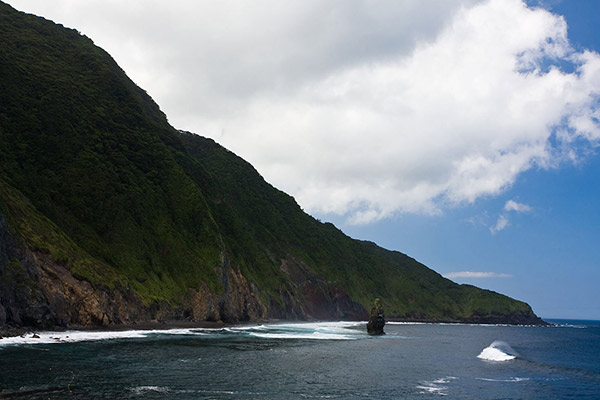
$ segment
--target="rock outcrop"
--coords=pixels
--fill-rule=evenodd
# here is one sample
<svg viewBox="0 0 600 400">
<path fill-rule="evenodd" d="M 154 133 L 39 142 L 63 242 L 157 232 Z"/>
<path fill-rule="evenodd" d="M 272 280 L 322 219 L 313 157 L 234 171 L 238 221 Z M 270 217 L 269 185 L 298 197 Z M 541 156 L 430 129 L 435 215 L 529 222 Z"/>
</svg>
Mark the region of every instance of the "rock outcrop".
<svg viewBox="0 0 600 400">
<path fill-rule="evenodd" d="M 338 285 L 331 285 L 312 271 L 305 263 L 293 257 L 289 256 L 281 261 L 280 269 L 289 278 L 280 289 L 281 297 L 286 300 L 282 305 L 274 301 L 269 308 L 269 317 L 279 319 L 289 319 L 308 320 L 312 319 L 323 320 L 365 320 L 368 316 L 367 311 L 360 303 L 353 301 L 346 291 Z"/>
<path fill-rule="evenodd" d="M 383 329 L 385 324 L 384 311 L 380 299 L 376 298 L 370 313 L 370 317 L 367 326 L 367 332 L 372 335 L 381 335 L 385 334 Z"/>
</svg>

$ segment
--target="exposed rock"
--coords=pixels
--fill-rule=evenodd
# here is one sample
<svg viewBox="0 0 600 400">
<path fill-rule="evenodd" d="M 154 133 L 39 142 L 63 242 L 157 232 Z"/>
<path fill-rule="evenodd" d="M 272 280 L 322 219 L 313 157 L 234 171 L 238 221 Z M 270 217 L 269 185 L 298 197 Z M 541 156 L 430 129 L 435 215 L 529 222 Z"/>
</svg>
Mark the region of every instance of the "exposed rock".
<svg viewBox="0 0 600 400">
<path fill-rule="evenodd" d="M 383 329 L 385 324 L 384 311 L 380 299 L 376 298 L 372 307 L 369 320 L 367 326 L 367 332 L 372 335 L 381 335 L 385 334 Z"/>
<path fill-rule="evenodd" d="M 183 302 L 184 308 L 183 317 L 195 322 L 204 321 L 219 321 L 220 317 L 218 307 L 218 299 L 208 288 L 204 283 L 199 289 L 189 289 L 188 293 Z"/>
<path fill-rule="evenodd" d="M 224 293 L 219 300 L 219 313 L 223 322 L 234 322 L 254 320 L 265 318 L 267 313 L 267 309 L 258 298 L 254 285 L 248 283 L 240 271 L 232 266 L 226 256 L 222 254 L 221 259 L 220 273 L 221 283 L 224 289 Z"/>
<path fill-rule="evenodd" d="M 315 319 L 354 320 L 364 320 L 368 314 L 364 307 L 359 303 L 353 301 L 348 294 L 338 285 L 329 283 L 311 271 L 307 265 L 293 257 L 289 257 L 281 261 L 280 269 L 290 278 L 287 284 L 279 290 L 285 302 L 282 315 L 273 315 L 279 310 L 276 303 L 269 310 L 269 316 L 273 318 Z"/>
</svg>

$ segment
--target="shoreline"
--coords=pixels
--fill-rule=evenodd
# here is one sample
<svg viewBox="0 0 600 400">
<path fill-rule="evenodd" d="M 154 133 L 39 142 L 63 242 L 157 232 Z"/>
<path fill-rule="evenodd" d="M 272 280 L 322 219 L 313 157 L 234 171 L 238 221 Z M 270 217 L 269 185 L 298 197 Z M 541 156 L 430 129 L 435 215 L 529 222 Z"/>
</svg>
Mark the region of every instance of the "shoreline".
<svg viewBox="0 0 600 400">
<path fill-rule="evenodd" d="M 113 332 L 136 331 L 159 330 L 182 329 L 215 329 L 235 325 L 218 322 L 205 321 L 201 322 L 183 321 L 145 321 L 145 322 L 125 324 L 119 324 L 100 326 L 86 326 L 76 325 L 65 327 L 59 327 L 59 326 L 47 328 L 23 327 L 6 326 L 0 327 L 0 339 L 33 334 L 41 332 L 64 332 L 68 331 L 91 332 Z"/>
<path fill-rule="evenodd" d="M 32 335 L 42 332 L 64 332 L 68 331 L 87 332 L 111 332 L 163 330 L 182 329 L 217 329 L 238 326 L 258 325 L 267 323 L 271 324 L 284 323 L 307 323 L 330 322 L 338 322 L 327 320 L 293 320 L 271 319 L 263 319 L 259 320 L 247 321 L 233 323 L 218 321 L 203 321 L 199 322 L 175 320 L 156 321 L 145 321 L 137 323 L 115 324 L 100 326 L 86 326 L 76 325 L 64 327 L 41 328 L 5 326 L 0 327 L 0 339 L 19 336 Z M 495 322 L 446 320 L 406 319 L 391 318 L 386 320 L 386 323 L 445 324 L 484 325 L 525 326 L 553 326 L 553 324 L 546 322 L 535 324 L 518 324 L 507 322 L 493 321 Z M 362 322 L 366 323 L 368 321 L 344 321 L 347 322 Z"/>
</svg>

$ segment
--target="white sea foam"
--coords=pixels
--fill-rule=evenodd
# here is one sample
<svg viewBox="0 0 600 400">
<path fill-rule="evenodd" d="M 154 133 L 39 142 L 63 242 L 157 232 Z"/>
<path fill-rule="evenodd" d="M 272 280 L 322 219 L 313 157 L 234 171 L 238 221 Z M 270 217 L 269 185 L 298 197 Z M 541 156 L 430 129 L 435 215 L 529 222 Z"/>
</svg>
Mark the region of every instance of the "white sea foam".
<svg viewBox="0 0 600 400">
<path fill-rule="evenodd" d="M 319 330 L 348 329 L 347 328 L 355 327 L 366 324 L 366 322 L 348 321 L 336 321 L 334 322 L 312 322 L 290 323 L 285 323 L 267 324 L 262 326 L 269 328 L 274 328 L 283 329 L 288 328 L 296 330 L 298 329 Z"/>
<path fill-rule="evenodd" d="M 93 341 L 142 338 L 154 335 L 206 335 L 203 332 L 195 329 L 170 329 L 166 330 L 138 330 L 116 331 L 72 331 L 55 332 L 51 331 L 45 332 L 29 333 L 25 335 L 12 337 L 0 338 L 0 346 L 12 345 L 35 344 L 70 343 L 88 341 Z"/>
<path fill-rule="evenodd" d="M 11 345 L 49 344 L 58 343 L 71 343 L 75 342 L 141 338 L 165 335 L 183 335 L 212 337 L 222 335 L 250 335 L 256 337 L 274 339 L 295 339 L 348 340 L 367 336 L 362 330 L 351 329 L 365 323 L 359 322 L 353 322 L 341 321 L 337 322 L 292 323 L 233 326 L 224 328 L 180 328 L 161 330 L 98 331 L 78 331 L 46 332 L 30 333 L 20 336 L 4 338 L 0 338 L 0 347 Z"/>
<path fill-rule="evenodd" d="M 551 327 L 562 328 L 567 328 L 584 329 L 589 328 L 589 326 L 582 324 L 576 324 L 564 323 L 561 323 L 557 324 L 551 325 Z"/>
<path fill-rule="evenodd" d="M 139 386 L 129 389 L 137 395 L 142 395 L 147 393 L 148 392 L 167 393 L 171 391 L 168 387 L 156 386 Z"/>
<path fill-rule="evenodd" d="M 476 379 L 484 381 L 493 382 L 501 382 L 514 383 L 519 382 L 526 381 L 530 380 L 530 378 L 512 377 L 505 379 L 484 378 L 476 378 Z"/>
<path fill-rule="evenodd" d="M 438 394 L 444 396 L 448 394 L 443 391 L 447 389 L 447 387 L 443 387 L 431 385 L 432 386 L 423 385 L 419 385 L 418 384 L 417 389 L 421 389 L 423 394 L 428 393 Z"/>
<path fill-rule="evenodd" d="M 250 334 L 251 336 L 270 339 L 299 339 L 322 340 L 354 340 L 358 338 L 347 335 L 332 334 L 316 332 L 308 333 L 258 333 L 254 332 Z"/>
<path fill-rule="evenodd" d="M 507 361 L 515 359 L 518 355 L 510 345 L 505 342 L 501 341 L 494 341 L 491 345 L 485 348 L 477 357 L 484 360 L 498 362 Z"/>
<path fill-rule="evenodd" d="M 248 333 L 252 336 L 270 339 L 300 339 L 323 340 L 352 340 L 367 335 L 363 332 L 352 328 L 365 323 L 359 322 L 349 322 L 341 321 L 338 322 L 293 323 L 273 324 L 263 325 L 263 329 L 259 330 L 252 330 Z"/>
<path fill-rule="evenodd" d="M 130 338 L 137 338 L 144 337 L 147 331 L 126 331 L 104 332 L 82 331 L 65 331 L 63 332 L 39 332 L 35 334 L 29 333 L 25 335 L 5 338 L 0 339 L 0 346 L 8 345 L 31 344 L 68 343 L 86 341 L 91 341 L 115 339 Z"/>
<path fill-rule="evenodd" d="M 436 394 L 442 396 L 446 396 L 447 392 L 448 386 L 443 386 L 458 378 L 452 376 L 446 376 L 448 377 L 441 378 L 431 381 L 425 381 L 420 384 L 416 388 L 421 390 L 420 394 Z"/>
<path fill-rule="evenodd" d="M 446 376 L 448 377 L 438 379 L 433 381 L 432 382 L 436 384 L 446 384 L 450 382 L 452 380 L 458 379 L 457 377 L 451 376 Z"/>
</svg>

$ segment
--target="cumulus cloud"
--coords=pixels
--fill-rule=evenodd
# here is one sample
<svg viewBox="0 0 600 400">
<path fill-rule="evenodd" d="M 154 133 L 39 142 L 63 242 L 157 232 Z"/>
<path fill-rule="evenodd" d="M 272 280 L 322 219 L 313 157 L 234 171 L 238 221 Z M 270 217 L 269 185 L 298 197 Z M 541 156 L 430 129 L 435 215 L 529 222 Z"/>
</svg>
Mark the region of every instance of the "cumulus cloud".
<svg viewBox="0 0 600 400">
<path fill-rule="evenodd" d="M 526 204 L 517 202 L 514 200 L 508 200 L 505 204 L 503 208 L 503 213 L 499 215 L 497 220 L 495 224 L 489 228 L 491 233 L 494 234 L 504 229 L 510 225 L 508 213 L 512 212 L 521 213 L 527 213 L 532 211 L 534 209 L 532 207 Z"/>
<path fill-rule="evenodd" d="M 295 196 L 303 208 L 312 213 L 344 215 L 352 223 L 367 223 L 405 212 L 435 214 L 449 207 L 504 192 L 526 169 L 555 167 L 581 158 L 581 142 L 589 149 L 600 144 L 600 55 L 589 51 L 577 52 L 568 43 L 566 20 L 545 10 L 528 8 L 522 0 L 449 0 L 444 2 L 343 0 L 326 2 L 316 0 L 236 2 L 175 1 L 72 1 L 12 0 L 13 5 L 22 9 L 28 7 L 82 31 L 111 53 L 134 80 L 149 91 L 165 111 L 174 126 L 212 137 L 253 164 L 269 182 Z M 497 232 L 509 225 L 508 217 L 500 217 L 491 232 Z M 514 202 L 508 211 L 524 206 Z"/>
<path fill-rule="evenodd" d="M 519 203 L 513 200 L 510 200 L 505 203 L 504 210 L 507 211 L 524 212 L 528 212 L 532 211 L 532 210 L 531 206 L 527 205 L 528 204 Z"/>
<path fill-rule="evenodd" d="M 496 224 L 491 227 L 490 226 L 490 231 L 493 235 L 494 234 L 504 229 L 510 225 L 510 221 L 506 215 L 503 214 L 498 217 Z"/>
<path fill-rule="evenodd" d="M 444 277 L 451 279 L 458 278 L 509 278 L 513 275 L 503 273 L 489 272 L 482 272 L 464 271 L 459 272 L 451 272 L 444 275 Z"/>
<path fill-rule="evenodd" d="M 573 54 L 566 41 L 566 25 L 563 19 L 542 10 L 531 10 L 518 1 L 490 1 L 458 12 L 451 24 L 432 41 L 421 44 L 408 56 L 351 67 L 304 88 L 293 97 L 256 99 L 250 112 L 232 131 L 245 130 L 251 134 L 228 142 L 237 149 L 247 148 L 250 159 L 261 165 L 267 152 L 272 158 L 260 168 L 268 178 L 292 192 L 309 212 L 348 214 L 351 222 L 364 223 L 386 217 L 398 212 L 438 213 L 443 206 L 473 201 L 482 196 L 498 194 L 514 182 L 519 173 L 536 165 L 552 165 L 555 151 L 549 148 L 549 139 L 557 127 L 563 125 L 568 138 L 583 136 L 597 140 L 596 124 L 590 116 L 600 85 L 596 84 L 598 56 L 589 54 L 572 74 L 554 67 L 546 68 L 545 63 L 558 57 L 581 58 Z M 260 148 L 252 145 L 266 132 L 279 132 Z M 499 219 L 496 231 L 507 226 L 507 218 Z M 576 122 L 581 116 L 587 122 L 580 127 Z"/>
</svg>

